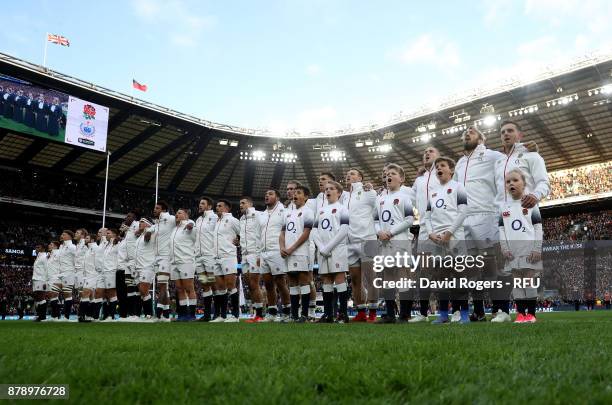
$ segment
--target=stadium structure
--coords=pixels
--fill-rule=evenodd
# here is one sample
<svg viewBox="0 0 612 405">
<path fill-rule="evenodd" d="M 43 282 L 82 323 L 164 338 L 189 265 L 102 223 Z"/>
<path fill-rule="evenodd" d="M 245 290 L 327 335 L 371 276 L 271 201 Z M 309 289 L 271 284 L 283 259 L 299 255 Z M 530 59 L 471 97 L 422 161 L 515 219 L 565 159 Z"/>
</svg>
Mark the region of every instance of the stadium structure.
<svg viewBox="0 0 612 405">
<path fill-rule="evenodd" d="M 496 89 L 474 92 L 464 97 L 447 101 L 438 109 L 424 108 L 412 114 L 396 113 L 391 123 L 339 130 L 331 133 L 314 132 L 305 134 L 294 132 L 278 134 L 214 123 L 134 98 L 4 54 L 0 54 L 0 72 L 110 107 L 108 149 L 110 153 L 109 186 L 148 191 L 154 187 L 156 163 L 161 163 L 159 182 L 160 193 L 197 197 L 203 193 L 237 199 L 240 195 L 251 195 L 259 201 L 268 187 L 278 188 L 290 179 L 304 179 L 313 191 L 318 189 L 316 182 L 319 171 L 330 170 L 340 173 L 353 165 L 365 170 L 367 180 L 377 182 L 384 163 L 391 161 L 404 165 L 411 182 L 421 162 L 422 151 L 427 143 L 436 146 L 442 154 L 457 158 L 461 152 L 460 134 L 467 125 L 475 124 L 488 135 L 487 146 L 499 149 L 500 141 L 496 131 L 500 120 L 511 119 L 519 122 L 530 140 L 537 142 L 549 172 L 612 159 L 612 55 L 599 55 L 583 58 L 562 69 L 548 71 L 529 81 L 511 80 Z M 26 136 L 0 129 L 0 163 L 12 168 L 30 167 L 86 180 L 104 181 L 106 154 Z"/>
</svg>

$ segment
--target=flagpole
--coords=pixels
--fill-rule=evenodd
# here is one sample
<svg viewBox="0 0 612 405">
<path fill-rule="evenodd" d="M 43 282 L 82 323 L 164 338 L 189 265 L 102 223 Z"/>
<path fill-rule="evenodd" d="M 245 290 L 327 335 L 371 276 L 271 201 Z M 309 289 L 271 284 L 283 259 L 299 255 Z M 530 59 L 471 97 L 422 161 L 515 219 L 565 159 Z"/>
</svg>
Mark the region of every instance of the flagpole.
<svg viewBox="0 0 612 405">
<path fill-rule="evenodd" d="M 105 183 L 104 192 L 103 213 L 102 224 L 102 228 L 106 227 L 105 226 L 106 209 L 107 197 L 108 182 L 109 168 L 109 162 L 111 153 L 109 150 L 107 153 L 106 168 Z"/>
<path fill-rule="evenodd" d="M 161 167 L 161 163 L 157 162 L 156 163 L 156 175 L 155 194 L 155 198 L 154 205 L 157 204 L 158 198 L 159 180 L 159 168 Z"/>
<path fill-rule="evenodd" d="M 46 67 L 47 53 L 48 39 L 48 33 L 46 33 L 45 38 L 44 54 L 43 63 L 43 67 Z"/>
</svg>

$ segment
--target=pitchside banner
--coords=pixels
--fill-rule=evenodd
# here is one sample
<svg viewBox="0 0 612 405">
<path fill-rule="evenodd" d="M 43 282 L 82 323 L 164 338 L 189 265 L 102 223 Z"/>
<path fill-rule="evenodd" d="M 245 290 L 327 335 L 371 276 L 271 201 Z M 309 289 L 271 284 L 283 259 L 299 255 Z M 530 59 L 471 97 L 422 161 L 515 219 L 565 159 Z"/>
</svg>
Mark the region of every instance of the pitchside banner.
<svg viewBox="0 0 612 405">
<path fill-rule="evenodd" d="M 71 144 L 88 148 L 103 152 L 106 152 L 107 131 L 108 127 L 109 111 L 107 107 L 101 106 L 69 95 L 68 103 L 67 120 L 65 142 Z"/>
<path fill-rule="evenodd" d="M 109 108 L 48 88 L 44 88 L 14 77 L 0 74 L 0 127 L 16 132 L 35 136 L 59 142 L 63 142 L 102 152 L 106 151 L 109 112 Z"/>
</svg>

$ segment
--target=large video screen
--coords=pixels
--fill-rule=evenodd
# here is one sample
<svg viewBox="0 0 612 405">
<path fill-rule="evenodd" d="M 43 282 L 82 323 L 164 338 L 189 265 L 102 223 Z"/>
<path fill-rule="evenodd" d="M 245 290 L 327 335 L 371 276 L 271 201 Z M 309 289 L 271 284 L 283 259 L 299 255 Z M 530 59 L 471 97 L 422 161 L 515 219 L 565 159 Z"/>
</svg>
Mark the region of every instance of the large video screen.
<svg viewBox="0 0 612 405">
<path fill-rule="evenodd" d="M 0 127 L 13 131 L 71 144 L 102 152 L 106 151 L 109 112 L 109 108 L 54 90 L 41 87 L 20 79 L 0 74 Z"/>
</svg>

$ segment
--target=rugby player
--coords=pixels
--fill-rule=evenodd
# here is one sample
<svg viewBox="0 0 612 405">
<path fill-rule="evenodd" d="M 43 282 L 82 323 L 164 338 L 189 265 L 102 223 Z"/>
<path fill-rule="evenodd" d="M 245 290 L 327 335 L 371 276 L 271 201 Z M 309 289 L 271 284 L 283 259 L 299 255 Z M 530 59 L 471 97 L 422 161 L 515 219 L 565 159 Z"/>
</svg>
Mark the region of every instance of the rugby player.
<svg viewBox="0 0 612 405">
<path fill-rule="evenodd" d="M 242 196 L 239 202 L 239 206 L 241 214 L 240 221 L 240 241 L 242 261 L 241 265 L 242 273 L 248 286 L 254 312 L 254 317 L 248 320 L 249 324 L 263 321 L 263 307 L 262 294 L 260 286 L 260 277 L 259 270 L 260 258 L 259 256 L 261 247 L 260 242 L 261 234 L 259 218 L 260 213 L 253 208 L 253 202 L 251 198 L 247 196 Z"/>
<path fill-rule="evenodd" d="M 195 244 L 197 232 L 192 231 L 196 223 L 189 219 L 188 209 L 182 208 L 176 211 L 176 225 L 171 234 L 170 239 L 170 245 L 169 258 L 171 274 L 171 280 L 175 281 L 176 289 L 176 293 L 178 304 L 177 309 L 178 321 L 188 321 L 195 320 L 196 307 L 197 303 L 194 285 L 195 263 Z"/>
<path fill-rule="evenodd" d="M 236 285 L 237 263 L 237 252 L 234 241 L 240 234 L 240 221 L 231 215 L 231 203 L 223 198 L 217 201 L 216 207 L 218 219 L 215 226 L 214 233 L 213 253 L 215 257 L 215 265 L 214 269 L 216 290 L 214 295 L 215 317 L 211 322 L 239 322 L 239 295 Z M 227 315 L 228 300 L 230 302 L 232 313 Z"/>
<path fill-rule="evenodd" d="M 214 242 L 214 231 L 218 217 L 214 210 L 213 200 L 209 197 L 203 196 L 200 200 L 198 208 L 200 216 L 196 219 L 196 273 L 201 284 L 204 313 L 199 321 L 206 322 L 210 321 L 212 314 L 213 289 L 215 282 L 215 277 L 214 273 L 215 263 L 213 252 Z"/>
<path fill-rule="evenodd" d="M 281 230 L 279 244 L 281 256 L 285 259 L 288 277 L 291 305 L 291 320 L 303 323 L 307 321 L 310 300 L 309 255 L 309 247 L 308 242 L 314 219 L 314 213 L 305 205 L 311 192 L 307 187 L 298 185 L 292 193 L 294 208 L 290 210 L 286 210 L 284 224 Z M 301 316 L 299 316 L 300 301 L 302 309 Z"/>
<path fill-rule="evenodd" d="M 347 239 L 349 226 L 349 217 L 348 210 L 339 201 L 343 191 L 342 185 L 334 181 L 327 181 L 325 192 L 328 204 L 320 208 L 315 220 L 314 228 L 317 229 L 315 240 L 318 251 L 319 272 L 323 285 L 324 315 L 319 319 L 319 323 L 334 323 L 334 312 L 333 307 L 334 295 L 334 286 L 339 300 L 337 323 L 347 323 L 349 319 L 347 313 L 348 289 L 346 281 L 346 274 L 348 267 Z"/>
<path fill-rule="evenodd" d="M 164 201 L 160 200 L 156 204 L 153 211 L 154 221 L 155 223 L 153 227 L 149 228 L 145 234 L 145 240 L 148 241 L 152 238 L 155 246 L 155 254 L 156 254 L 154 266 L 157 278 L 158 294 L 159 299 L 157 304 L 156 313 L 158 319 L 166 322 L 170 321 L 170 303 L 169 298 L 168 285 L 170 278 L 170 273 L 168 257 L 169 253 L 170 234 L 176 225 L 176 221 L 174 216 L 168 213 L 168 204 Z"/>
</svg>

